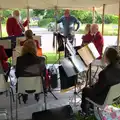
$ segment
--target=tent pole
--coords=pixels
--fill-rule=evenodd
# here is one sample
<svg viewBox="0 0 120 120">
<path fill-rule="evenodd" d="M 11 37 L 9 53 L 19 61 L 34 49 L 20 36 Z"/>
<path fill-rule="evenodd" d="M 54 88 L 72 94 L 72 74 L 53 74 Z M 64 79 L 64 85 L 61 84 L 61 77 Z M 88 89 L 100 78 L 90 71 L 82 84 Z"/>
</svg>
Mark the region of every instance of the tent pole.
<svg viewBox="0 0 120 120">
<path fill-rule="evenodd" d="M 119 46 L 120 34 L 120 0 L 119 3 L 119 12 L 118 25 L 118 34 L 117 45 L 117 49 L 119 53 Z"/>
<path fill-rule="evenodd" d="M 93 7 L 93 23 L 95 23 L 95 7 Z"/>
<path fill-rule="evenodd" d="M 57 6 L 55 6 L 55 16 L 56 18 L 58 14 L 57 12 L 58 12 Z M 57 17 L 56 19 L 56 26 L 55 30 L 57 33 Z"/>
<path fill-rule="evenodd" d="M 0 15 L 0 37 L 2 37 L 2 12 Z M 1 10 L 2 10 L 2 9 L 1 8 Z"/>
<path fill-rule="evenodd" d="M 2 25 L 1 22 L 2 24 L 1 20 L 2 22 L 2 17 L 0 17 L 0 37 L 2 37 Z"/>
<path fill-rule="evenodd" d="M 27 16 L 28 24 L 27 29 L 29 29 L 29 25 L 30 17 L 29 10 L 29 6 L 27 9 Z"/>
<path fill-rule="evenodd" d="M 55 14 L 56 20 L 55 18 L 56 22 L 55 20 L 56 23 L 55 26 L 56 24 L 55 28 L 55 32 L 57 32 L 57 20 L 58 10 L 56 5 L 55 8 Z M 56 55 L 57 53 L 57 46 L 58 48 L 57 43 L 57 39 L 55 43 L 56 47 Z"/>
<path fill-rule="evenodd" d="M 105 12 L 105 4 L 103 4 L 103 8 L 102 21 L 102 35 L 104 35 L 104 24 Z"/>
</svg>

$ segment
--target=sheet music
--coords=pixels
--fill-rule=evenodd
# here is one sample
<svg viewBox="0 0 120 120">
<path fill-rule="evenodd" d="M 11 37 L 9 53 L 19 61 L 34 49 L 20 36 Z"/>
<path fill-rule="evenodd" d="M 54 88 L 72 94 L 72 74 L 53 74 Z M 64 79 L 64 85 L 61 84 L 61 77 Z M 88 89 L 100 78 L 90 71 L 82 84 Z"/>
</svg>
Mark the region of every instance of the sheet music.
<svg viewBox="0 0 120 120">
<path fill-rule="evenodd" d="M 66 46 L 68 50 L 71 55 L 75 55 L 68 45 L 67 43 Z"/>
<path fill-rule="evenodd" d="M 87 46 L 86 46 L 82 47 L 82 48 L 78 50 L 78 53 L 82 58 L 87 66 L 93 62 L 94 60 L 94 58 L 90 50 Z"/>
<path fill-rule="evenodd" d="M 62 58 L 64 59 L 60 60 L 60 62 L 62 66 L 68 77 L 70 77 L 76 75 L 76 70 L 75 72 L 74 66 L 71 61 L 67 58 Z"/>
<path fill-rule="evenodd" d="M 99 54 L 97 49 L 93 43 L 89 43 L 91 44 L 88 44 L 88 46 L 92 53 L 95 59 L 101 56 L 99 55 L 101 54 Z"/>
<path fill-rule="evenodd" d="M 69 41 L 68 39 L 67 42 L 66 46 L 69 51 L 71 55 L 76 55 L 76 52 L 73 46 Z"/>
<path fill-rule="evenodd" d="M 86 66 L 78 55 L 74 55 L 76 56 L 70 56 L 70 58 L 72 61 L 74 65 L 79 73 L 87 70 L 87 67 Z"/>
</svg>

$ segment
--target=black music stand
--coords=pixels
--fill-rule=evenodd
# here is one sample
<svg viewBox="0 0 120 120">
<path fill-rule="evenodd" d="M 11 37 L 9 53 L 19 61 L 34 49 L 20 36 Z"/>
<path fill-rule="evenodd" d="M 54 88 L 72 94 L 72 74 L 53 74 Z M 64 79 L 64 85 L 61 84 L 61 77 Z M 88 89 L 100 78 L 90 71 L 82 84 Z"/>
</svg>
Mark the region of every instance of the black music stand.
<svg viewBox="0 0 120 120">
<path fill-rule="evenodd" d="M 92 75 L 91 69 L 92 67 L 92 62 L 97 59 L 100 55 L 97 49 L 94 44 L 95 43 L 90 42 L 92 43 L 90 43 L 87 45 L 78 50 L 79 57 L 80 55 L 81 57 L 85 62 L 86 60 L 85 64 L 89 67 L 89 69 L 87 73 L 87 83 L 89 80 L 89 85 L 93 84 L 92 83 L 91 75 Z M 87 50 L 87 51 L 85 54 L 84 51 Z M 87 59 L 86 57 L 87 55 Z"/>
<path fill-rule="evenodd" d="M 70 59 L 74 66 L 74 68 L 76 72 L 77 75 L 80 75 L 78 74 L 87 70 L 87 67 L 80 57 L 77 55 L 73 56 L 70 56 Z M 76 84 L 77 86 L 77 81 L 75 81 L 75 89 L 74 94 L 78 96 L 79 96 L 78 93 L 80 92 L 77 92 L 76 88 L 77 88 Z"/>
<path fill-rule="evenodd" d="M 73 56 L 68 57 L 70 58 L 64 58 L 62 61 L 61 59 L 61 63 L 65 72 L 66 72 L 67 76 L 70 77 L 74 75 L 76 75 L 76 76 L 80 73 L 87 70 L 87 68 L 81 58 L 77 55 Z M 81 98 L 78 93 L 77 90 L 77 80 L 76 78 L 74 82 L 76 83 L 74 83 L 75 87 L 74 91 L 74 95 L 71 100 L 72 102 L 73 98 L 75 102 L 74 103 L 76 107 L 76 97 L 77 95 L 80 99 Z"/>
</svg>

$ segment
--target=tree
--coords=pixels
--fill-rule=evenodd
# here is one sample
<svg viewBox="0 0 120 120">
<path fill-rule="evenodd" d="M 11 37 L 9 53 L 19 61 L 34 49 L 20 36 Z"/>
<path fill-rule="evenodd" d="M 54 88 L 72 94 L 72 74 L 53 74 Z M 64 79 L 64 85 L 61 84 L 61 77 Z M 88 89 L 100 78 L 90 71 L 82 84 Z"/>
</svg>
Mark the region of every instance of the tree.
<svg viewBox="0 0 120 120">
<path fill-rule="evenodd" d="M 41 10 L 35 9 L 34 8 L 33 13 L 35 16 L 41 16 L 39 15 L 44 16 L 45 12 L 45 10 Z"/>
<path fill-rule="evenodd" d="M 12 14 L 12 10 L 3 10 L 2 14 L 3 16 L 3 17 L 7 18 L 8 17 Z"/>
</svg>

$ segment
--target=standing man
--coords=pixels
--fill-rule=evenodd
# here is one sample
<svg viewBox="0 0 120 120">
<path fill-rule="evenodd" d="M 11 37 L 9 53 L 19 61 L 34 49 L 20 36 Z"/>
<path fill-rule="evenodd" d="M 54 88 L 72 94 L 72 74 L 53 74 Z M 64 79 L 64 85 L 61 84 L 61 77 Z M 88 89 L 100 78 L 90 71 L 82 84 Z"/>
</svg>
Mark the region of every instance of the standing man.
<svg viewBox="0 0 120 120">
<path fill-rule="evenodd" d="M 28 24 L 28 20 L 27 20 L 22 24 L 21 20 L 20 19 L 20 14 L 18 10 L 16 10 L 13 12 L 13 16 L 8 18 L 6 25 L 6 29 L 8 34 L 8 36 L 20 36 L 24 33 L 25 29 L 25 28 Z"/>
<path fill-rule="evenodd" d="M 73 42 L 75 34 L 74 32 L 78 30 L 80 26 L 80 21 L 79 23 L 78 18 L 77 20 L 74 16 L 70 15 L 70 13 L 68 9 L 66 10 L 65 11 L 64 16 L 61 17 L 60 20 L 57 21 L 57 23 L 62 23 L 64 28 L 64 36 L 68 38 L 73 45 Z M 77 27 L 75 30 L 75 26 L 77 23 Z"/>
</svg>

